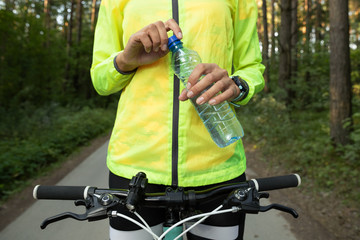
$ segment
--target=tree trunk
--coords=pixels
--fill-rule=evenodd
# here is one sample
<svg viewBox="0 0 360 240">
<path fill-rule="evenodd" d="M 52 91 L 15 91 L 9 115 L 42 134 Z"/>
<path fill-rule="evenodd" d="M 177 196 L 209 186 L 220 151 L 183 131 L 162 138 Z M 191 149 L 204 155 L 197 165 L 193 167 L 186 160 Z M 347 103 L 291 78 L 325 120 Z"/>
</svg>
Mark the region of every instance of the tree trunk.
<svg viewBox="0 0 360 240">
<path fill-rule="evenodd" d="M 44 0 L 44 23 L 46 31 L 46 41 L 45 46 L 48 48 L 50 45 L 50 41 L 49 37 L 50 31 L 50 24 L 51 20 L 50 15 L 50 10 L 51 0 Z"/>
<path fill-rule="evenodd" d="M 279 48 L 280 52 L 279 65 L 279 86 L 286 91 L 286 95 L 288 93 L 288 89 L 287 84 L 291 77 L 291 0 L 281 0 L 281 14 L 280 35 Z M 286 101 L 289 102 L 289 96 L 285 96 Z"/>
<path fill-rule="evenodd" d="M 310 61 L 310 45 L 311 47 L 310 40 L 312 28 L 311 19 L 312 9 L 311 11 L 312 5 L 312 0 L 306 0 L 306 36 L 305 51 L 306 57 L 308 64 Z M 309 71 L 306 71 L 305 76 L 305 83 L 309 83 L 311 78 L 310 73 Z"/>
<path fill-rule="evenodd" d="M 356 43 L 357 49 L 360 49 L 360 37 L 359 32 L 360 31 L 356 30 L 356 35 L 355 33 L 356 39 Z"/>
<path fill-rule="evenodd" d="M 269 78 L 270 80 L 269 71 L 269 41 L 268 32 L 267 13 L 267 9 L 266 0 L 263 0 L 262 8 L 263 16 L 263 25 L 264 29 L 263 36 L 263 48 L 262 50 L 263 60 L 265 67 L 264 78 L 265 82 L 265 86 L 264 90 L 265 92 L 269 92 Z"/>
<path fill-rule="evenodd" d="M 68 30 L 68 23 L 69 25 L 68 18 L 68 9 L 67 2 L 64 3 L 63 17 L 64 21 L 63 22 L 63 35 L 65 39 L 66 40 L 67 40 Z"/>
<path fill-rule="evenodd" d="M 51 4 L 50 0 L 44 0 L 44 15 L 45 15 L 44 19 L 45 25 L 47 30 L 50 29 L 50 4 Z"/>
<path fill-rule="evenodd" d="M 97 0 L 92 0 L 92 4 L 91 19 L 91 31 L 94 32 L 96 23 L 97 13 L 97 9 L 96 4 Z"/>
<path fill-rule="evenodd" d="M 355 27 L 354 30 L 355 28 L 355 39 L 356 37 L 355 43 L 357 47 L 357 49 L 360 49 L 360 40 L 359 31 L 359 27 Z M 360 10 L 357 10 L 355 14 L 355 22 L 359 22 L 360 18 Z M 359 9 L 360 2 L 358 2 L 356 6 L 356 9 Z"/>
<path fill-rule="evenodd" d="M 72 45 L 72 40 L 73 24 L 73 16 L 75 4 L 75 0 L 71 0 L 70 18 L 69 21 L 68 26 L 67 43 L 67 49 L 68 57 L 70 54 L 70 49 Z"/>
<path fill-rule="evenodd" d="M 77 37 L 76 41 L 79 46 L 80 44 L 81 39 L 82 23 L 82 0 L 77 0 L 76 16 L 77 30 Z"/>
<path fill-rule="evenodd" d="M 316 0 L 316 13 L 315 30 L 315 38 L 317 49 L 318 50 L 320 50 L 321 42 L 322 38 L 321 34 L 322 14 L 322 7 L 321 2 L 320 0 Z"/>
<path fill-rule="evenodd" d="M 298 10 L 298 0 L 292 0 L 291 3 L 291 73 L 292 77 L 296 77 L 298 69 L 298 53 L 297 49 L 298 37 L 298 16 L 297 18 Z M 289 93 L 289 97 L 290 99 L 294 99 L 296 94 L 295 90 L 291 89 L 290 89 L 288 93 Z"/>
<path fill-rule="evenodd" d="M 351 119 L 352 114 L 351 91 L 350 70 L 349 28 L 348 5 L 348 0 L 329 0 L 330 22 L 330 135 L 335 144 L 346 144 L 349 142 L 350 126 L 346 127 L 343 126 L 345 120 Z"/>
<path fill-rule="evenodd" d="M 12 11 L 14 8 L 14 4 L 12 0 L 5 0 L 5 10 L 8 11 Z"/>
<path fill-rule="evenodd" d="M 76 15 L 76 28 L 77 32 L 76 39 L 77 48 L 76 57 L 76 62 L 75 75 L 73 81 L 73 86 L 76 92 L 78 93 L 80 90 L 80 75 L 81 77 L 80 70 L 80 46 L 82 34 L 82 0 L 77 0 Z"/>
<path fill-rule="evenodd" d="M 275 38 L 275 27 L 276 29 L 275 22 L 275 0 L 271 0 L 271 65 L 272 67 L 275 61 L 275 45 L 276 47 Z"/>
<path fill-rule="evenodd" d="M 298 10 L 298 0 L 292 0 L 292 4 L 291 9 L 292 7 L 291 18 L 292 18 L 291 23 L 291 48 L 293 53 L 292 56 L 292 62 L 291 67 L 292 71 L 291 71 L 294 75 L 297 71 L 298 63 L 297 55 L 297 51 L 298 33 L 298 16 L 297 18 Z"/>
<path fill-rule="evenodd" d="M 306 0 L 306 52 L 309 53 L 310 51 L 310 39 L 312 28 L 311 20 L 312 10 L 312 0 Z"/>
<path fill-rule="evenodd" d="M 73 19 L 75 3 L 75 0 L 71 0 L 71 3 L 69 20 L 67 32 L 67 41 L 66 48 L 68 59 L 72 58 L 71 57 L 72 38 L 73 28 Z M 70 73 L 70 64 L 69 59 L 66 64 L 65 71 L 65 78 L 67 82 L 69 82 L 71 78 Z M 64 89 L 67 87 L 65 83 Z"/>
</svg>

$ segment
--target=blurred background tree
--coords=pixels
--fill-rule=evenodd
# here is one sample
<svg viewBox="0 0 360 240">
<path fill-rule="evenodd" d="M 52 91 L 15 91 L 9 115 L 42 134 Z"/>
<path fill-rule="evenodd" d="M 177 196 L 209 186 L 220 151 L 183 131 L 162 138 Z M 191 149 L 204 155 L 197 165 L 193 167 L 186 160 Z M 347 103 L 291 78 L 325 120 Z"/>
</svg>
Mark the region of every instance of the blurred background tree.
<svg viewBox="0 0 360 240">
<path fill-rule="evenodd" d="M 65 158 L 79 147 L 86 144 L 100 134 L 108 133 L 113 125 L 117 101 L 119 94 L 108 97 L 100 97 L 93 89 L 90 77 L 93 39 L 97 12 L 101 1 L 61 0 L 7 0 L 0 2 L 0 151 L 0 200 L 4 200 L 15 191 L 24 186 L 27 180 L 42 174 L 49 166 Z"/>
<path fill-rule="evenodd" d="M 244 143 L 262 152 L 263 159 L 271 167 L 301 174 L 304 183 L 303 194 L 310 198 L 313 202 L 326 200 L 341 201 L 338 207 L 342 209 L 332 215 L 333 222 L 324 223 L 325 228 L 341 239 L 357 239 L 360 231 L 357 227 L 347 228 L 338 236 L 339 226 L 346 224 L 354 226 L 360 221 L 360 186 L 358 178 L 360 174 L 360 10 L 360 0 L 257 0 L 259 12 L 258 29 L 263 55 L 263 64 L 269 68 L 265 73 L 266 89 L 252 99 L 247 106 L 238 110 L 240 120 L 244 126 L 245 132 Z M 351 219 L 340 213 L 352 208 L 353 214 Z M 323 210 L 327 212 L 332 212 L 331 208 Z"/>
</svg>

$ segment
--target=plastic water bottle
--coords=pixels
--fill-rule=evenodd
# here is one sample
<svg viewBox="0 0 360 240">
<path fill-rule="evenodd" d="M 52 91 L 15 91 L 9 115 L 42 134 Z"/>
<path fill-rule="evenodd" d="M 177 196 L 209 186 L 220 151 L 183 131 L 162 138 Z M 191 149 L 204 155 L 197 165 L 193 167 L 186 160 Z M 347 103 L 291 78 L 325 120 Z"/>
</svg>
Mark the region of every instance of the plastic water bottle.
<svg viewBox="0 0 360 240">
<path fill-rule="evenodd" d="M 207 103 L 200 105 L 196 103 L 197 96 L 190 99 L 195 108 L 215 143 L 222 148 L 227 146 L 239 140 L 244 134 L 243 129 L 235 114 L 230 107 L 227 101 L 213 106 Z M 174 35 L 168 39 L 168 46 L 172 54 L 171 63 L 172 68 L 177 76 L 186 87 L 188 79 L 194 69 L 202 60 L 196 51 L 183 47 L 182 42 Z M 201 93 L 203 93 L 212 86 L 210 86 Z"/>
</svg>

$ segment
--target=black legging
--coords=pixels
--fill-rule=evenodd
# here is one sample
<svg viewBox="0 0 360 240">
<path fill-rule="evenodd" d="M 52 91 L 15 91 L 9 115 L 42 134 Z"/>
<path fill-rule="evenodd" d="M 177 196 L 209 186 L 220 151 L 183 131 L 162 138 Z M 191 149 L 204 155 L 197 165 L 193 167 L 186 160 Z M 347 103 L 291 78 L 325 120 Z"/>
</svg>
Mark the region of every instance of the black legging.
<svg viewBox="0 0 360 240">
<path fill-rule="evenodd" d="M 208 225 L 217 226 L 239 226 L 239 234 L 237 239 L 241 240 L 243 238 L 245 219 L 245 214 L 237 212 L 239 213 L 228 213 L 212 216 L 206 219 L 203 223 Z M 165 222 L 165 209 L 151 208 L 141 208 L 137 211 L 151 227 L 159 224 Z M 138 230 L 141 228 L 133 223 L 125 219 L 119 217 L 117 218 L 110 218 L 110 226 L 115 229 L 123 231 L 129 231 Z M 116 189 L 128 189 L 128 187 L 130 180 L 116 175 L 110 172 L 109 177 L 109 187 Z M 211 201 L 203 204 L 199 210 L 203 212 L 210 212 L 220 205 L 221 205 L 224 199 L 220 198 L 215 198 Z M 240 182 L 246 181 L 245 173 L 234 179 L 221 183 L 196 187 L 190 188 L 197 191 L 222 184 Z M 147 193 L 164 192 L 167 186 L 154 184 L 148 184 L 146 190 Z M 124 208 L 119 206 L 117 210 L 118 212 L 133 218 L 134 215 Z M 188 239 L 205 239 L 192 235 L 194 234 L 188 234 Z"/>
</svg>

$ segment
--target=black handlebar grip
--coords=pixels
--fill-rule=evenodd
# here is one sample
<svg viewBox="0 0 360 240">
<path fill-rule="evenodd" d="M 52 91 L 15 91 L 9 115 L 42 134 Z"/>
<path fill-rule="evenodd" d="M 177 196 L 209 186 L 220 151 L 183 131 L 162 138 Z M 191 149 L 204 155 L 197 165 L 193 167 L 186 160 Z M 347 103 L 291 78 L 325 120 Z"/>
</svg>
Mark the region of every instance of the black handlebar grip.
<svg viewBox="0 0 360 240">
<path fill-rule="evenodd" d="M 33 197 L 36 199 L 45 199 L 64 200 L 73 200 L 86 199 L 88 194 L 89 186 L 44 186 L 38 185 L 34 188 L 33 193 Z"/>
<path fill-rule="evenodd" d="M 273 177 L 256 179 L 252 179 L 253 182 L 255 186 L 258 191 L 267 191 L 285 188 L 296 187 L 300 185 L 301 183 L 301 179 L 299 175 L 297 174 L 293 174 L 289 175 Z"/>
</svg>

